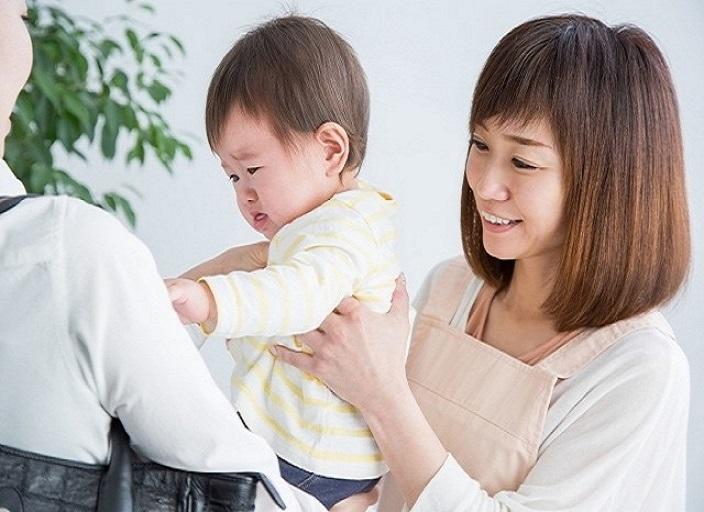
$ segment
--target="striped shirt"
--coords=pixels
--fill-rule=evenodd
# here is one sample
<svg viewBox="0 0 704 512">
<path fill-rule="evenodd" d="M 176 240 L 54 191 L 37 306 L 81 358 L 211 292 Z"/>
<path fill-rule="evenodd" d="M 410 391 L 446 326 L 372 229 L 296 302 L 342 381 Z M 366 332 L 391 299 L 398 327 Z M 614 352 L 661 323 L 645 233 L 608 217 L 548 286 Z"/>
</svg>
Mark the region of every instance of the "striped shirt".
<svg viewBox="0 0 704 512">
<path fill-rule="evenodd" d="M 266 439 L 281 458 L 305 470 L 333 478 L 364 479 L 380 476 L 387 471 L 380 452 L 360 413 L 352 406 L 338 397 L 319 380 L 275 359 L 267 348 L 274 344 L 282 344 L 298 351 L 308 350 L 295 335 L 316 329 L 344 297 L 353 296 L 375 312 L 387 312 L 400 269 L 393 249 L 396 233 L 391 217 L 396 208 L 395 201 L 388 195 L 360 182 L 359 188 L 339 193 L 318 207 L 283 227 L 271 240 L 268 267 L 252 272 L 239 272 L 204 278 L 214 295 L 218 310 L 218 324 L 211 334 L 229 337 L 228 348 L 235 362 L 231 383 L 233 401 L 249 428 Z"/>
</svg>

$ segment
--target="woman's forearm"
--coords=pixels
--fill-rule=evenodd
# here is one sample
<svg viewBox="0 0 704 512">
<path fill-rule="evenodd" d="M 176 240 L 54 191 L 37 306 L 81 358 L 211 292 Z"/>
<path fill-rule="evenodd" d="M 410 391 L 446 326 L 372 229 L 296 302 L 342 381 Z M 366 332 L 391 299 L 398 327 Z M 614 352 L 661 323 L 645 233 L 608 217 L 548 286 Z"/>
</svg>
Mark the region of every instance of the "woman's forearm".
<svg viewBox="0 0 704 512">
<path fill-rule="evenodd" d="M 266 266 L 269 246 L 268 242 L 259 242 L 253 244 L 234 247 L 225 251 L 219 255 L 188 270 L 180 276 L 182 278 L 196 280 L 206 276 L 219 275 L 223 275 L 237 270 L 244 271 L 252 271 Z"/>
<path fill-rule="evenodd" d="M 406 382 L 396 387 L 396 391 L 379 398 L 372 405 L 362 412 L 394 478 L 405 498 L 409 508 L 413 505 L 427 484 L 442 466 L 447 458 L 447 452 L 427 421 L 414 398 Z"/>
</svg>

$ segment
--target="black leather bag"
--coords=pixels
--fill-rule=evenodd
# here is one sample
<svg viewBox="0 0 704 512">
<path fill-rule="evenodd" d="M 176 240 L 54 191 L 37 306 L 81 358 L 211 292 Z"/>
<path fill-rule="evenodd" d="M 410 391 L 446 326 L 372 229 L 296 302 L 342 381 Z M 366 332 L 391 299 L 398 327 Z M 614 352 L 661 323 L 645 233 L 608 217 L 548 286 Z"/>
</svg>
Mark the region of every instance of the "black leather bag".
<svg viewBox="0 0 704 512">
<path fill-rule="evenodd" d="M 285 508 L 281 498 L 265 476 L 255 473 L 200 473 L 177 470 L 151 462 L 133 462 L 127 436 L 119 423 L 115 420 L 112 430 L 113 449 L 110 466 L 92 465 L 45 456 L 0 445 L 0 507 L 13 512 L 251 512 L 255 510 L 257 486 L 260 481 L 280 508 Z"/>
</svg>

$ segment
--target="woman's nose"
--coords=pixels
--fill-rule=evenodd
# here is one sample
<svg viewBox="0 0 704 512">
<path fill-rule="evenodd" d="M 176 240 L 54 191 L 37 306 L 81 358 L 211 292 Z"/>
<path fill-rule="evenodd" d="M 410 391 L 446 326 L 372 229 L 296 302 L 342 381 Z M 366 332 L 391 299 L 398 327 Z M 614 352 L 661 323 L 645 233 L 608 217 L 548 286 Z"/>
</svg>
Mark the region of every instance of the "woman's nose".
<svg viewBox="0 0 704 512">
<path fill-rule="evenodd" d="M 508 199 L 510 195 L 508 186 L 506 182 L 504 170 L 497 164 L 488 163 L 478 174 L 473 187 L 474 192 L 480 196 L 483 200 L 490 201 L 504 201 Z"/>
</svg>

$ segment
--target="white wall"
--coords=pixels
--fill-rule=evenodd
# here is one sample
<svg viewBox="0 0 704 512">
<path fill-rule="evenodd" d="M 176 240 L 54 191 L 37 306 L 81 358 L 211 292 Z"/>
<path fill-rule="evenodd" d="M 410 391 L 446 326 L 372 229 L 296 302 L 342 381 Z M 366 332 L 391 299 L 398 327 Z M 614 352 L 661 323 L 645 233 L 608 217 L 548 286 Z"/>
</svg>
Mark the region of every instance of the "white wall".
<svg viewBox="0 0 704 512">
<path fill-rule="evenodd" d="M 204 99 L 210 75 L 223 54 L 246 28 L 288 8 L 321 18 L 345 36 L 357 52 L 367 72 L 373 105 L 368 154 L 362 173 L 365 178 L 392 191 L 400 200 L 400 253 L 412 293 L 435 262 L 460 252 L 458 211 L 460 183 L 467 138 L 467 120 L 472 89 L 483 61 L 501 36 L 518 23 L 538 15 L 578 10 L 611 23 L 633 22 L 650 31 L 669 59 L 680 101 L 685 144 L 694 249 L 692 275 L 684 295 L 666 312 L 691 363 L 692 401 L 689 444 L 689 511 L 704 510 L 704 487 L 700 484 L 704 469 L 704 317 L 702 285 L 704 281 L 704 206 L 700 198 L 704 192 L 704 101 L 701 89 L 704 77 L 704 3 L 700 0 L 629 0 L 606 2 L 530 0 L 429 2 L 405 1 L 354 1 L 326 0 L 300 2 L 203 0 L 196 2 L 153 1 L 159 15 L 147 22 L 156 29 L 171 31 L 184 41 L 189 54 L 180 67 L 186 72 L 165 112 L 177 130 L 196 134 L 193 163 L 178 162 L 175 178 L 154 166 L 126 171 L 118 164 L 104 164 L 97 156 L 88 168 L 77 161 L 70 167 L 101 189 L 129 182 L 144 192 L 144 200 L 135 202 L 139 217 L 138 234 L 148 243 L 164 275 L 175 274 L 222 249 L 258 238 L 238 217 L 228 183 L 208 149 L 203 130 Z M 92 0 L 63 0 L 67 9 L 96 19 L 125 10 L 123 2 L 96 2 Z M 222 388 L 227 390 L 229 359 L 219 342 L 206 349 L 205 358 Z"/>
</svg>

